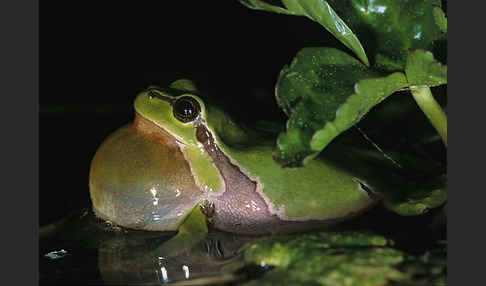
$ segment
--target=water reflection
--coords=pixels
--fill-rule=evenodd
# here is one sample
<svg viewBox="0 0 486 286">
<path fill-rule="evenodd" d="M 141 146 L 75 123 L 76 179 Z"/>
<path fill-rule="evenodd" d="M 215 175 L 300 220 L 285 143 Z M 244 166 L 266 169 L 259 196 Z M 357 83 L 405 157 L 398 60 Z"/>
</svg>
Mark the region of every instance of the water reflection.
<svg viewBox="0 0 486 286">
<path fill-rule="evenodd" d="M 63 258 L 53 261 L 46 259 L 40 260 L 41 284 L 68 283 L 71 276 L 73 259 L 78 266 L 77 271 L 81 271 L 72 282 L 76 284 L 107 284 L 128 285 L 169 284 L 198 285 L 202 284 L 209 285 L 212 281 L 230 280 L 236 278 L 232 274 L 234 270 L 242 265 L 241 254 L 238 250 L 246 243 L 257 237 L 238 235 L 211 230 L 206 239 L 190 249 L 180 250 L 175 249 L 168 251 L 161 247 L 172 235 L 165 233 L 138 231 L 117 228 L 98 220 L 90 210 L 88 216 L 75 215 L 55 234 L 48 238 L 41 239 L 41 256 L 57 249 L 71 249 L 69 257 L 71 262 L 63 262 Z M 99 275 L 93 275 L 93 265 L 97 265 Z M 51 272 L 61 273 L 56 278 L 52 278 Z M 97 250 L 97 255 L 93 255 L 93 250 Z M 86 276 L 82 274 L 84 268 Z"/>
</svg>

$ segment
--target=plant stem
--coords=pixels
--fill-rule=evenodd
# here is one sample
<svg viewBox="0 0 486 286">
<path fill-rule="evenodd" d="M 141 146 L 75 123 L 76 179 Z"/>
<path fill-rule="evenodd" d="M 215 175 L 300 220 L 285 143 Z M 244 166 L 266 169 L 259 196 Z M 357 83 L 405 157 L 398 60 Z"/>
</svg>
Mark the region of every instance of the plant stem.
<svg viewBox="0 0 486 286">
<path fill-rule="evenodd" d="M 425 114 L 434 127 L 437 131 L 441 137 L 441 138 L 447 148 L 447 118 L 445 114 L 440 106 L 434 98 L 431 92 L 429 87 L 414 87 L 410 89 L 413 97 L 421 109 Z"/>
</svg>

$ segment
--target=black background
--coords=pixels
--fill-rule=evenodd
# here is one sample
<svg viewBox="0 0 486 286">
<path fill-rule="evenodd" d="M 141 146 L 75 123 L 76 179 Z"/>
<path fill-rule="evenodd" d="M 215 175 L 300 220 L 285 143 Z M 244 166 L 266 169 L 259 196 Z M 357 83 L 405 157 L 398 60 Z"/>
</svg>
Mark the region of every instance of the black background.
<svg viewBox="0 0 486 286">
<path fill-rule="evenodd" d="M 273 97 L 273 88 L 281 68 L 290 61 L 299 49 L 308 46 L 332 45 L 341 49 L 346 49 L 318 24 L 306 18 L 276 14 L 248 9 L 236 1 L 81 1 L 77 2 L 47 1 L 40 3 L 40 62 L 40 85 L 39 100 L 40 108 L 39 137 L 39 223 L 43 225 L 89 202 L 88 180 L 89 164 L 98 146 L 109 133 L 133 119 L 132 103 L 137 93 L 152 84 L 167 86 L 171 81 L 184 77 L 194 80 L 199 88 L 222 102 L 229 103 L 229 109 L 240 116 L 265 119 L 284 118 Z"/>
</svg>

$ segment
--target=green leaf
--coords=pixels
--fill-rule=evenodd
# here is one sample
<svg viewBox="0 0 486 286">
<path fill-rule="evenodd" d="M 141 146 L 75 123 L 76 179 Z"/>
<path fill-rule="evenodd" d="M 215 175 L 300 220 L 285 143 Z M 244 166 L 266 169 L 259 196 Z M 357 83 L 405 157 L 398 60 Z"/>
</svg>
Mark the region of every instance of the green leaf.
<svg viewBox="0 0 486 286">
<path fill-rule="evenodd" d="M 384 206 L 388 209 L 401 215 L 406 216 L 419 215 L 425 213 L 430 209 L 438 207 L 444 204 L 447 200 L 447 194 L 445 186 L 446 184 L 446 175 L 442 175 L 425 184 L 411 184 L 405 187 L 399 186 L 395 189 L 396 193 L 392 196 L 385 197 Z"/>
<path fill-rule="evenodd" d="M 443 33 L 447 33 L 447 19 L 445 16 L 444 12 L 441 7 L 437 7 L 437 6 L 433 8 L 433 15 L 435 22 Z"/>
<path fill-rule="evenodd" d="M 303 161 L 313 158 L 335 137 L 355 124 L 373 107 L 395 91 L 406 86 L 407 82 L 403 73 L 387 74 L 367 67 L 354 58 L 339 50 L 330 48 L 304 48 L 296 56 L 289 67 L 285 67 L 281 72 L 276 87 L 276 96 L 279 105 L 289 117 L 286 132 L 279 134 L 275 158 L 282 166 L 297 166 L 302 165 Z"/>
<path fill-rule="evenodd" d="M 251 280 L 241 285 L 247 286 L 278 285 L 336 285 L 359 286 L 394 285 L 445 285 L 447 274 L 447 244 L 439 241 L 430 246 L 425 253 L 410 253 L 393 247 L 395 243 L 386 237 L 368 232 L 358 231 L 331 231 L 327 230 L 281 236 L 274 236 L 257 240 L 249 244 L 244 253 L 244 259 L 247 264 L 254 264 L 262 266 L 272 266 L 268 271 L 258 278 Z"/>
<path fill-rule="evenodd" d="M 402 266 L 402 269 L 407 272 L 410 276 L 414 277 L 414 285 L 447 285 L 447 241 L 437 241 L 433 247 L 428 249 L 423 255 L 418 256 L 412 255 L 408 255 L 405 262 Z"/>
<path fill-rule="evenodd" d="M 262 239 L 250 245 L 244 254 L 244 258 L 247 263 L 253 263 L 259 265 L 269 265 L 275 267 L 258 280 L 250 281 L 247 285 L 371 285 L 386 285 L 390 281 L 401 281 L 408 278 L 406 274 L 401 272 L 398 267 L 404 260 L 405 253 L 387 246 L 388 242 L 386 238 L 374 234 L 358 232 L 322 232 L 316 232 Z"/>
<path fill-rule="evenodd" d="M 274 5 L 269 4 L 263 1 L 257 0 L 240 0 L 240 3 L 252 9 L 261 10 L 291 15 L 305 16 L 314 21 L 319 23 L 342 43 L 357 55 L 356 56 L 366 65 L 369 66 L 369 62 L 364 49 L 359 40 L 353 32 L 331 7 L 327 1 L 317 0 L 283 0 L 284 8 Z"/>
<path fill-rule="evenodd" d="M 263 1 L 257 0 L 240 0 L 240 3 L 247 7 L 252 9 L 266 11 L 278 13 L 282 14 L 295 15 L 300 15 L 292 11 L 275 5 L 269 4 Z"/>
<path fill-rule="evenodd" d="M 372 64 L 382 69 L 390 71 L 403 70 L 409 49 L 430 49 L 434 42 L 444 37 L 442 19 L 437 24 L 438 5 L 437 0 L 411 0 L 407 1 L 387 0 L 352 0 L 348 1 L 336 0 L 327 0 L 330 4 L 360 40 Z"/>
<path fill-rule="evenodd" d="M 433 54 L 428 51 L 419 49 L 409 53 L 407 60 L 405 71 L 407 79 L 411 86 L 435 86 L 445 84 L 447 83 L 447 66 L 442 64 L 434 59 Z"/>
<path fill-rule="evenodd" d="M 429 210 L 440 206 L 447 201 L 447 194 L 445 189 L 438 189 L 430 191 L 425 191 L 421 190 L 422 195 L 414 198 L 413 193 L 410 197 L 399 200 L 384 200 L 384 206 L 388 209 L 398 214 L 405 216 L 421 215 L 425 213 Z"/>
</svg>

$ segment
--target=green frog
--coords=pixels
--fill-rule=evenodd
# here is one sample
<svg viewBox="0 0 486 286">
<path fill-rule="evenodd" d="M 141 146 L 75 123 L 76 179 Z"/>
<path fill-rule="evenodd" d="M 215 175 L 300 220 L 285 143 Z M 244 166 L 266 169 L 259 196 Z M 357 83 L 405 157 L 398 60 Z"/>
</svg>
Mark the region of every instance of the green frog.
<svg viewBox="0 0 486 286">
<path fill-rule="evenodd" d="M 374 191 L 374 186 L 358 175 L 336 165 L 322 154 L 298 168 L 283 168 L 275 162 L 272 155 L 276 137 L 268 132 L 250 128 L 236 121 L 221 108 L 203 101 L 199 92 L 190 80 L 182 79 L 171 84 L 169 88 L 151 87 L 139 93 L 134 102 L 135 118 L 132 123 L 117 130 L 101 144 L 91 163 L 89 184 L 93 210 L 98 217 L 127 228 L 155 231 L 176 231 L 193 210 L 199 207 L 206 217 L 207 222 L 211 227 L 228 232 L 247 234 L 288 233 L 326 226 L 355 216 L 374 206 L 380 198 Z"/>
</svg>

